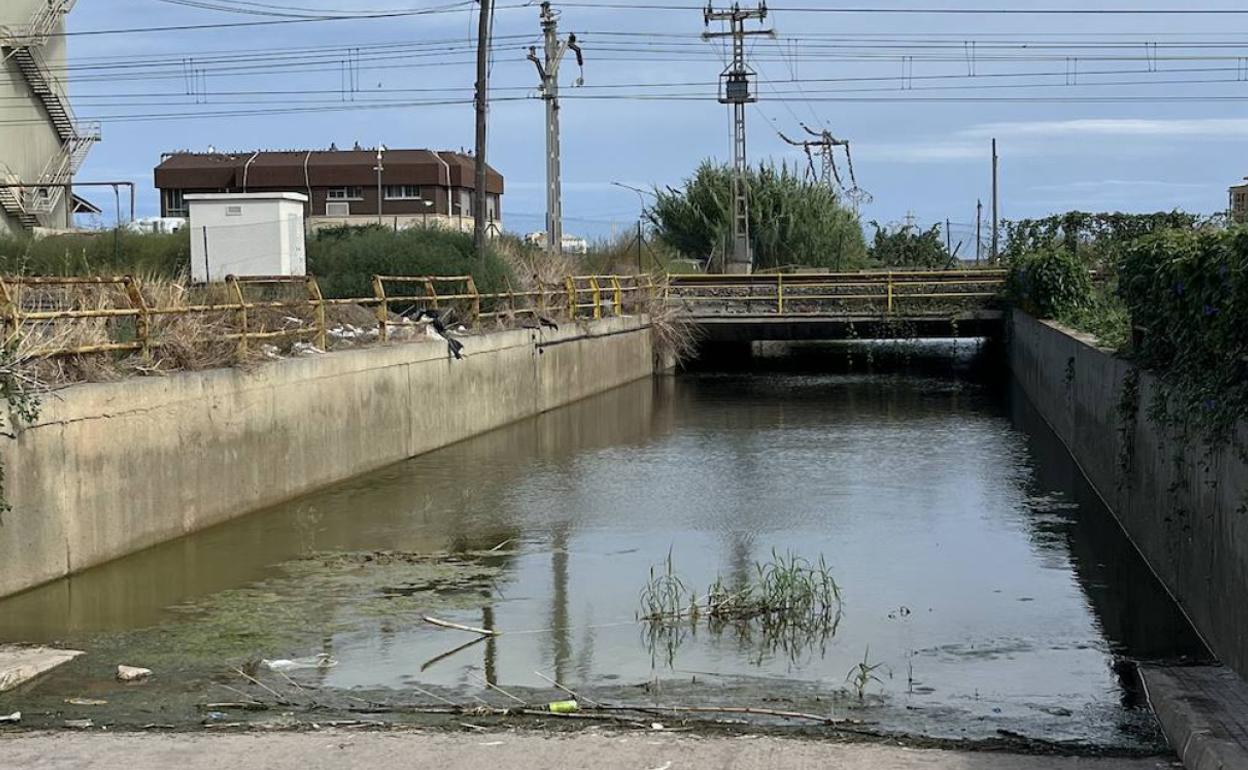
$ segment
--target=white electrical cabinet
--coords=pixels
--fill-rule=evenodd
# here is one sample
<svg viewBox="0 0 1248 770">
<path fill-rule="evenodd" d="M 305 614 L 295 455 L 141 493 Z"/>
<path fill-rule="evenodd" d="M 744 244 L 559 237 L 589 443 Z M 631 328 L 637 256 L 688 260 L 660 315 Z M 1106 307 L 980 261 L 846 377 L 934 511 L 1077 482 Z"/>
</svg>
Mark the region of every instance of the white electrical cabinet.
<svg viewBox="0 0 1248 770">
<path fill-rule="evenodd" d="M 223 194 L 186 194 L 185 199 L 189 207 L 192 280 L 198 283 L 223 281 L 226 276 L 301 276 L 306 274 L 306 254 L 304 217 L 308 196 L 296 193 L 227 193 Z"/>
</svg>

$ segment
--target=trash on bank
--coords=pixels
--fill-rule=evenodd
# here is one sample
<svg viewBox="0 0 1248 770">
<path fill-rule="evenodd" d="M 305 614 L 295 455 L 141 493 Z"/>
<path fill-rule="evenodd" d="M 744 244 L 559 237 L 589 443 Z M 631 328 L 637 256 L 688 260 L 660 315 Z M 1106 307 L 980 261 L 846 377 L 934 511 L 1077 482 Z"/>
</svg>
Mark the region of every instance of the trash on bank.
<svg viewBox="0 0 1248 770">
<path fill-rule="evenodd" d="M 0 724 L 9 723 L 17 723 L 21 721 L 22 713 L 19 711 L 6 715 L 0 715 Z"/>
<path fill-rule="evenodd" d="M 336 666 L 339 662 L 327 653 L 319 653 L 315 655 L 300 658 L 288 659 L 261 660 L 261 665 L 265 668 L 275 671 L 289 671 L 303 669 L 324 669 Z"/>
<path fill-rule="evenodd" d="M 565 700 L 552 702 L 548 704 L 548 708 L 551 713 L 562 714 L 571 714 L 576 713 L 580 710 L 577 700 Z"/>
<path fill-rule="evenodd" d="M 66 728 L 79 729 L 88 729 L 94 727 L 94 722 L 90 719 L 71 719 L 63 721 Z"/>
<path fill-rule="evenodd" d="M 117 680 L 125 682 L 141 681 L 151 676 L 152 672 L 150 669 L 123 665 L 118 665 L 117 670 Z"/>
<path fill-rule="evenodd" d="M 64 702 L 71 705 L 88 706 L 94 706 L 107 705 L 108 701 L 99 699 L 83 698 L 73 697 L 75 698 L 66 698 Z"/>
</svg>

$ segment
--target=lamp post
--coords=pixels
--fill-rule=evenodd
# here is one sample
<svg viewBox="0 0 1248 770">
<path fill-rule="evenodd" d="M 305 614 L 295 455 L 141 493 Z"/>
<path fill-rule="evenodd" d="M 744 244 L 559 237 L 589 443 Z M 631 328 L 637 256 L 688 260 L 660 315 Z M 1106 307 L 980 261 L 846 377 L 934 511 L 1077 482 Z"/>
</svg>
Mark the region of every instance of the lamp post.
<svg viewBox="0 0 1248 770">
<path fill-rule="evenodd" d="M 620 188 L 632 191 L 638 195 L 640 207 L 637 228 L 637 233 L 636 237 L 637 247 L 638 273 L 644 272 L 642 263 L 643 257 L 642 253 L 644 240 L 643 230 L 644 224 L 644 196 L 648 192 L 639 188 L 616 181 L 612 181 L 611 184 Z"/>
<path fill-rule="evenodd" d="M 377 190 L 378 222 L 379 226 L 384 226 L 382 209 L 383 205 L 382 171 L 384 171 L 383 156 L 385 149 L 385 145 L 379 145 L 377 152 L 377 164 L 374 169 L 377 174 Z"/>
<path fill-rule="evenodd" d="M 430 208 L 435 204 L 432 200 L 422 199 L 421 202 L 424 208 L 422 212 L 422 229 L 428 229 L 428 221 L 427 219 Z"/>
</svg>

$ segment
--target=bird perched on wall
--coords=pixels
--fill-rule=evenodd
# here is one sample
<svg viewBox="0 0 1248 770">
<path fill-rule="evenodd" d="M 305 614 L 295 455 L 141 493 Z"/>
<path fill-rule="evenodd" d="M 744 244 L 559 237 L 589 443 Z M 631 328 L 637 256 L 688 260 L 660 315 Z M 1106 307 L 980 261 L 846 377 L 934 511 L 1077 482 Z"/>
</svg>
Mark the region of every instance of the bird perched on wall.
<svg viewBox="0 0 1248 770">
<path fill-rule="evenodd" d="M 552 320 L 546 317 L 539 315 L 534 315 L 536 323 L 526 323 L 522 324 L 523 328 L 533 329 L 548 328 L 554 331 L 558 331 L 558 325 Z"/>
<path fill-rule="evenodd" d="M 424 309 L 416 317 L 416 322 L 425 324 L 426 336 L 443 341 L 447 344 L 448 356 L 452 356 L 457 360 L 464 359 L 463 344 L 458 340 L 453 338 L 437 313 L 430 309 Z"/>
</svg>

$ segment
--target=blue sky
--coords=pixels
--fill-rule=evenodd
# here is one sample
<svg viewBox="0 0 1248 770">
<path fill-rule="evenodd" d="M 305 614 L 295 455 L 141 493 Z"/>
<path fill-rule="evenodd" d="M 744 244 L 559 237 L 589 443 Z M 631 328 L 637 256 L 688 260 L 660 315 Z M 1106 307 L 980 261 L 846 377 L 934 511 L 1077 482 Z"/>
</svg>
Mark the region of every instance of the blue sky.
<svg viewBox="0 0 1248 770">
<path fill-rule="evenodd" d="M 759 105 L 749 113 L 750 158 L 805 163 L 776 133 L 801 134 L 800 122 L 823 125 L 851 142 L 858 183 L 874 197 L 862 210 L 864 220 L 899 221 L 911 213 L 922 223 L 951 220 L 969 233 L 977 199 L 990 200 L 990 139 L 1000 140 L 1002 217 L 1034 216 L 1072 208 L 1140 211 L 1176 208 L 1210 212 L 1224 208 L 1227 185 L 1244 176 L 1248 119 L 1240 101 L 1173 101 L 1174 97 L 1248 97 L 1248 16 L 814 13 L 798 9 L 846 6 L 817 0 L 778 0 L 766 23 L 779 37 L 750 42 L 751 60 L 761 79 Z M 332 10 L 448 8 L 426 16 L 159 32 L 70 36 L 71 83 L 79 116 L 145 116 L 139 120 L 105 120 L 103 142 L 92 152 L 80 179 L 136 179 L 141 216 L 158 210 L 151 171 L 163 150 L 243 150 L 387 144 L 392 147 L 470 148 L 473 142 L 471 53 L 476 9 L 450 0 L 274 0 L 251 4 L 229 0 L 236 7 L 279 6 Z M 676 10 L 639 9 L 653 0 L 601 9 L 607 0 L 582 0 L 560 7 L 562 30 L 577 32 L 586 55 L 583 90 L 572 87 L 579 73 L 571 57 L 565 64 L 563 122 L 565 231 L 597 237 L 635 226 L 639 197 L 612 185 L 613 180 L 640 187 L 680 184 L 702 158 L 729 158 L 729 115 L 714 99 L 722 51 L 697 37 L 705 28 L 692 0 L 669 0 Z M 504 214 L 508 230 L 539 230 L 543 211 L 543 104 L 535 96 L 536 73 L 525 52 L 538 35 L 538 8 L 498 0 L 490 160 L 507 178 Z M 70 32 L 258 20 L 258 16 L 189 7 L 161 0 L 82 0 L 70 16 Z M 861 0 L 857 8 L 1036 8 L 1015 0 L 887 3 Z M 1178 0 L 1093 0 L 1083 4 L 1053 0 L 1046 8 L 1185 8 Z M 214 117 L 211 113 L 288 108 L 298 101 L 318 112 Z M 358 74 L 343 75 L 351 49 L 357 48 Z M 1226 0 L 1199 0 L 1199 8 L 1237 8 Z M 291 49 L 317 49 L 291 68 Z M 420 46 L 378 52 L 383 43 Z M 682 95 L 683 100 L 653 100 L 655 94 Z M 410 99 L 461 103 L 410 105 Z M 152 121 L 153 114 L 185 116 Z"/>
</svg>

